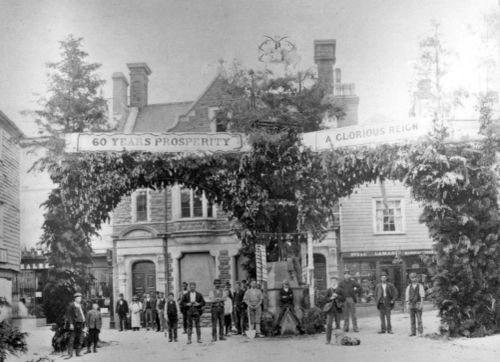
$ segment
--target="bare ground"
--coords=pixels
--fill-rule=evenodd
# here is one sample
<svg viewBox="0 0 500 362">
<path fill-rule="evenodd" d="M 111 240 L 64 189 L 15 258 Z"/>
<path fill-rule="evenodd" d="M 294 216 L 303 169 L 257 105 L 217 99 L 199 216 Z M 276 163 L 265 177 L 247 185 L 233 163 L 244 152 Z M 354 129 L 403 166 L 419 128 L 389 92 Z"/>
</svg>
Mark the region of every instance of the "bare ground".
<svg viewBox="0 0 500 362">
<path fill-rule="evenodd" d="M 406 313 L 393 315 L 393 335 L 385 334 L 377 334 L 379 327 L 378 317 L 359 318 L 360 333 L 349 333 L 362 341 L 360 346 L 325 345 L 325 334 L 303 336 L 250 339 L 243 336 L 230 336 L 226 341 L 210 342 L 212 332 L 207 328 L 202 330 L 203 343 L 186 344 L 187 338 L 181 331 L 178 343 L 169 343 L 163 334 L 151 331 L 123 332 L 106 329 L 101 332 L 101 340 L 109 342 L 95 353 L 71 358 L 80 362 L 93 361 L 125 362 L 130 361 L 192 361 L 201 362 L 205 361 L 232 362 L 261 361 L 282 362 L 329 360 L 346 361 L 402 361 L 406 362 L 437 361 L 498 361 L 500 356 L 500 335 L 474 339 L 460 339 L 448 340 L 431 336 L 439 329 L 435 311 L 424 312 L 424 337 L 409 337 L 409 317 Z M 30 350 L 27 354 L 20 357 L 10 357 L 6 361 L 35 361 L 44 356 L 56 361 L 63 361 L 64 355 L 51 354 L 50 341 L 52 332 L 45 326 L 30 332 L 28 341 Z"/>
</svg>

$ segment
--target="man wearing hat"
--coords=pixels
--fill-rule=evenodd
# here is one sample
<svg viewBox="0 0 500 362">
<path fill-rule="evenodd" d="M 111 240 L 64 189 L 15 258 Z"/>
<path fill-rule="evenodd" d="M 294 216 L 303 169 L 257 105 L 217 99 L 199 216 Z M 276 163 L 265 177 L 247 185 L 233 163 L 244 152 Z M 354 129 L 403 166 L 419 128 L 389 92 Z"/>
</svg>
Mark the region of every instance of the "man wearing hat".
<svg viewBox="0 0 500 362">
<path fill-rule="evenodd" d="M 281 328 L 281 322 L 287 311 L 289 312 L 291 317 L 295 322 L 298 330 L 302 332 L 302 329 L 298 318 L 294 312 L 294 297 L 293 292 L 287 279 L 282 282 L 282 287 L 279 292 L 280 298 L 279 305 L 281 310 L 275 326 L 275 333 L 278 334 Z"/>
<path fill-rule="evenodd" d="M 220 287 L 221 283 L 220 279 L 214 279 L 214 288 L 209 294 L 209 299 L 212 304 L 211 306 L 212 338 L 212 342 L 215 342 L 217 339 L 217 323 L 219 327 L 219 340 L 225 340 L 224 333 L 224 304 L 227 297 L 224 292 Z"/>
<path fill-rule="evenodd" d="M 387 281 L 387 273 L 384 271 L 382 271 L 380 277 L 380 283 L 377 284 L 375 290 L 375 301 L 380 314 L 381 324 L 381 330 L 377 333 L 387 333 L 392 334 L 391 317 L 391 310 L 393 309 L 396 299 L 398 295 L 398 291 L 393 284 Z"/>
<path fill-rule="evenodd" d="M 124 300 L 124 296 L 121 292 L 119 295 L 119 300 L 117 301 L 116 308 L 116 313 L 118 314 L 119 320 L 119 324 L 120 328 L 119 331 L 123 331 L 126 327 L 126 321 L 129 310 L 128 304 L 126 300 Z"/>
<path fill-rule="evenodd" d="M 70 303 L 66 311 L 66 319 L 69 325 L 69 328 L 71 332 L 68 344 L 68 355 L 66 358 L 67 360 L 73 356 L 73 348 L 76 352 L 76 356 L 80 356 L 80 351 L 82 346 L 83 340 L 83 332 L 85 325 L 85 312 L 81 304 L 82 300 L 82 294 L 78 292 L 74 294 L 74 301 Z"/>
<path fill-rule="evenodd" d="M 350 271 L 346 269 L 344 273 L 344 280 L 340 282 L 338 288 L 344 297 L 345 299 L 343 307 L 344 317 L 344 332 L 349 332 L 349 319 L 351 316 L 353 327 L 353 331 L 358 333 L 358 329 L 356 313 L 356 307 L 357 297 L 361 291 L 361 287 L 355 280 L 351 279 Z"/>
</svg>

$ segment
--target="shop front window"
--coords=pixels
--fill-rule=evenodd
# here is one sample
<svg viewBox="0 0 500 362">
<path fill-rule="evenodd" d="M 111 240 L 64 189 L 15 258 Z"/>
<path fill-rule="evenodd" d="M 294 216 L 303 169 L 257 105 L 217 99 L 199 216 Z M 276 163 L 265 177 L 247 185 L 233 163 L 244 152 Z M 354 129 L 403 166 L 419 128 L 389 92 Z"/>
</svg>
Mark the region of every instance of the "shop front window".
<svg viewBox="0 0 500 362">
<path fill-rule="evenodd" d="M 344 261 L 345 268 L 349 270 L 352 278 L 358 282 L 361 286 L 362 290 L 361 295 L 359 302 L 364 303 L 368 303 L 373 302 L 374 296 L 374 292 L 376 284 L 376 261 Z"/>
</svg>

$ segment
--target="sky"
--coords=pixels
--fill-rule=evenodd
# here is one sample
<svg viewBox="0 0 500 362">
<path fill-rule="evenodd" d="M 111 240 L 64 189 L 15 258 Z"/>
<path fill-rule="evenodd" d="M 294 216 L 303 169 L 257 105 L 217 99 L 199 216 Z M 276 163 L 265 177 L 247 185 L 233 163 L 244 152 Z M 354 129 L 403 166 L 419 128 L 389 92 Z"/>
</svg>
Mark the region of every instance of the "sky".
<svg viewBox="0 0 500 362">
<path fill-rule="evenodd" d="M 431 31 L 431 19 L 439 20 L 445 42 L 454 52 L 450 78 L 457 85 L 473 90 L 485 87 L 478 72 L 477 59 L 484 50 L 477 41 L 484 14 L 500 9 L 497 0 L 277 0 L 85 0 L 0 0 L 0 109 L 28 135 L 35 135 L 36 128 L 29 117 L 21 115 L 20 111 L 37 109 L 37 100 L 47 89 L 46 63 L 59 60 L 59 41 L 71 34 L 84 39 L 84 50 L 89 53 L 89 61 L 101 63 L 99 75 L 108 82 L 103 89 L 104 97 L 111 98 L 111 76 L 113 72 L 129 73 L 125 63 L 146 62 L 152 70 L 149 86 L 149 103 L 194 100 L 202 92 L 214 76 L 220 59 L 230 62 L 236 57 L 247 67 L 256 69 L 263 66 L 258 61 L 258 47 L 266 35 L 288 36 L 296 46 L 301 59 L 300 67 L 306 69 L 313 66 L 313 40 L 318 39 L 337 39 L 337 66 L 342 68 L 343 82 L 353 82 L 360 97 L 359 114 L 360 124 L 382 116 L 394 119 L 407 119 L 410 105 L 409 89 L 414 75 L 413 65 L 418 55 L 418 42 Z"/>
</svg>

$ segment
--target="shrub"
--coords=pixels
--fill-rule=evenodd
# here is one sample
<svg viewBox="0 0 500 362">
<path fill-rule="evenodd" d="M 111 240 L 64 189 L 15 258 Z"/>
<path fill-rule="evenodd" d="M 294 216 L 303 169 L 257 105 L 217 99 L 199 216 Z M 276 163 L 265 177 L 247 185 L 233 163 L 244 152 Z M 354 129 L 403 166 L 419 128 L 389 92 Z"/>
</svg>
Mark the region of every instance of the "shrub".
<svg viewBox="0 0 500 362">
<path fill-rule="evenodd" d="M 27 333 L 21 332 L 16 328 L 12 327 L 7 321 L 2 321 L 0 324 L 0 362 L 3 362 L 6 358 L 8 354 L 16 355 L 27 352 L 27 345 L 26 341 Z"/>
</svg>

